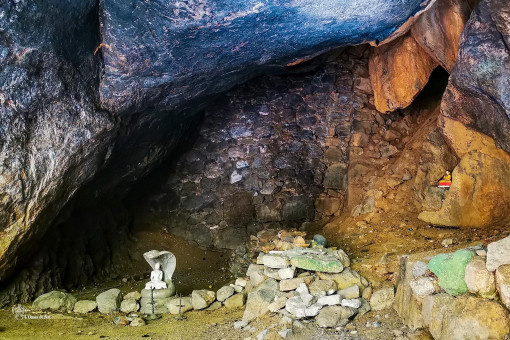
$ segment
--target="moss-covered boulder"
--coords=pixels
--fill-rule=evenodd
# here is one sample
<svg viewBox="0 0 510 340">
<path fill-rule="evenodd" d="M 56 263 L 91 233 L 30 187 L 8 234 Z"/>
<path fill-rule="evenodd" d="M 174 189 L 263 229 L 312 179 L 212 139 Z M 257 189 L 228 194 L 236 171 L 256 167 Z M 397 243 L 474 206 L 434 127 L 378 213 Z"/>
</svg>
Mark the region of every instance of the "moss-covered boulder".
<svg viewBox="0 0 510 340">
<path fill-rule="evenodd" d="M 74 307 L 77 300 L 73 295 L 64 292 L 58 291 L 52 291 L 38 297 L 33 303 L 32 308 L 35 310 L 42 310 L 63 311 L 72 311 Z"/>
<path fill-rule="evenodd" d="M 429 261 L 428 266 L 429 270 L 433 272 L 438 278 L 440 287 L 450 294 L 456 296 L 467 292 L 468 288 L 465 282 L 465 270 L 467 265 L 474 255 L 474 251 L 463 249 L 454 253 L 446 254 L 438 254 Z"/>
<path fill-rule="evenodd" d="M 337 257 L 328 255 L 312 254 L 304 254 L 291 257 L 291 264 L 296 267 L 302 269 L 322 272 L 333 273 L 339 273 L 343 271 L 344 267 L 341 261 Z"/>
</svg>

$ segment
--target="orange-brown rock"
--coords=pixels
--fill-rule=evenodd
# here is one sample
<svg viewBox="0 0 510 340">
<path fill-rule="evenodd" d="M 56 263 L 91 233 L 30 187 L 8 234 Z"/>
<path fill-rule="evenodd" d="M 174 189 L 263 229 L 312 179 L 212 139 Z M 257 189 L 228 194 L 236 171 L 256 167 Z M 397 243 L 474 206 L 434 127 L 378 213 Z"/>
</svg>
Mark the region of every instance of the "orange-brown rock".
<svg viewBox="0 0 510 340">
<path fill-rule="evenodd" d="M 459 121 L 451 118 L 445 115 L 445 111 L 442 111 L 442 113 L 439 117 L 438 124 L 445 139 L 450 146 L 459 158 L 472 151 L 478 151 L 504 161 L 510 163 L 510 155 L 502 149 L 497 147 L 494 139 L 484 134 L 466 126 L 470 122 L 467 120 Z"/>
<path fill-rule="evenodd" d="M 510 163 L 480 152 L 472 151 L 464 155 L 459 164 L 453 171 L 452 184 L 439 211 L 425 211 L 419 214 L 419 219 L 435 225 L 469 227 L 485 227 L 503 225 L 510 222 Z"/>
<path fill-rule="evenodd" d="M 433 132 L 430 133 L 423 144 L 417 173 L 413 185 L 413 190 L 422 204 L 424 210 L 440 210 L 444 193 L 444 189 L 437 188 L 437 182 L 443 176 L 447 170 L 452 171 L 458 162 L 458 158 L 445 141 L 443 136 L 437 127 Z"/>
<path fill-rule="evenodd" d="M 268 229 L 260 231 L 257 235 L 256 239 L 257 243 L 256 246 L 256 250 L 262 252 L 267 253 L 273 250 L 288 250 L 293 248 L 297 245 L 300 246 L 304 246 L 305 243 L 304 238 L 306 236 L 306 232 L 297 231 L 293 229 L 294 230 L 282 230 L 278 231 L 274 229 Z"/>
<path fill-rule="evenodd" d="M 452 71 L 456 61 L 459 45 L 460 36 L 469 17 L 474 7 L 478 1 L 474 0 L 438 0 L 432 5 L 430 9 L 418 17 L 411 29 L 411 34 L 418 44 L 448 72 Z"/>
<path fill-rule="evenodd" d="M 411 104 L 414 99 L 426 84 L 431 73 L 437 65 L 437 62 L 428 55 L 420 46 L 410 34 L 406 35 L 388 44 L 378 47 L 372 47 L 369 64 L 370 77 L 374 94 L 375 105 L 378 111 L 383 112 L 393 111 L 399 108 L 404 108 Z"/>
</svg>

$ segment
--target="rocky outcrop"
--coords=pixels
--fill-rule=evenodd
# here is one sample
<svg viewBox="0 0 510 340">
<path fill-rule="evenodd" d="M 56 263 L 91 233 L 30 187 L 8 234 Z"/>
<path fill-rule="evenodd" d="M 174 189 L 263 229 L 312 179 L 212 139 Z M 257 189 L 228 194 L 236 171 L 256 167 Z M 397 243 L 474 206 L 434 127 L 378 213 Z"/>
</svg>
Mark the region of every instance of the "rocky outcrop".
<svg viewBox="0 0 510 340">
<path fill-rule="evenodd" d="M 278 76 L 265 76 L 227 92 L 225 100 L 218 101 L 205 109 L 204 118 L 196 132 L 198 136 L 189 150 L 175 158 L 176 163 L 161 168 L 142 183 L 143 193 L 136 195 L 137 217 L 136 228 L 148 222 L 164 225 L 171 233 L 202 246 L 235 249 L 250 236 L 263 228 L 297 228 L 306 220 L 327 218 L 341 210 L 346 190 L 348 150 L 351 129 L 362 132 L 369 124 L 363 116 L 371 116 L 369 95 L 355 84 L 368 81 L 368 45 L 336 50 L 319 58 L 323 63 L 313 62 L 293 68 L 294 75 Z"/>
<path fill-rule="evenodd" d="M 411 34 L 419 46 L 425 51 L 445 69 L 449 72 L 453 70 L 457 57 L 460 36 L 471 13 L 478 1 L 476 0 L 437 0 L 431 7 L 431 8 L 421 15 L 418 18 L 411 28 Z"/>
<path fill-rule="evenodd" d="M 494 339 L 502 339 L 509 331 L 509 312 L 501 303 L 491 300 L 495 298 L 494 275 L 485 269 L 485 257 L 475 255 L 475 253 L 485 254 L 484 250 L 479 245 L 448 254 L 442 254 L 438 250 L 403 256 L 401 258 L 400 277 L 394 307 L 405 324 L 412 329 L 427 328 L 434 339 L 469 339 L 473 338 Z M 438 285 L 447 292 L 441 291 L 436 288 L 430 290 L 427 294 L 421 295 L 412 285 L 418 279 L 423 279 L 433 283 L 434 288 Z M 473 273 L 473 268 L 469 269 L 465 266 L 469 258 L 473 258 L 472 263 L 480 263 L 479 269 L 486 271 L 482 275 Z M 439 280 L 428 272 L 422 272 L 416 269 L 429 260 L 428 266 L 433 272 L 439 274 Z M 458 287 L 467 285 L 472 294 L 463 294 L 455 297 L 460 291 L 450 289 L 454 286 Z M 493 275 L 488 279 L 476 280 L 476 290 L 473 290 L 473 279 L 479 279 L 488 275 Z M 505 302 L 505 293 L 500 293 L 501 301 Z M 461 291 L 466 291 L 464 286 Z"/>
<path fill-rule="evenodd" d="M 450 126 L 449 119 L 463 124 L 468 128 L 482 133 L 493 138 L 497 147 L 510 153 L 510 56 L 509 47 L 510 35 L 508 31 L 510 4 L 505 0 L 491 1 L 483 0 L 473 13 L 461 37 L 460 46 L 457 62 L 451 75 L 449 85 L 444 96 L 441 111 L 443 118 L 440 122 L 440 126 L 453 149 L 457 149 L 457 135 L 453 135 L 455 130 Z M 465 143 L 461 138 L 460 143 Z"/>
<path fill-rule="evenodd" d="M 11 1 L 0 4 L 0 108 L 2 116 L 0 142 L 0 203 L 0 278 L 2 286 L 15 268 L 39 248 L 33 246 L 60 215 L 59 226 L 72 212 L 72 208 L 62 215 L 62 209 L 72 199 L 77 207 L 108 192 L 119 201 L 128 189 L 110 193 L 117 187 L 141 178 L 166 158 L 188 127 L 192 114 L 205 105 L 205 99 L 266 71 L 295 63 L 342 44 L 384 39 L 397 27 L 423 8 L 420 0 L 409 0 L 404 6 L 398 1 L 386 2 L 376 10 L 356 2 L 323 5 L 310 1 L 298 1 L 289 6 L 263 5 L 252 3 L 213 4 L 203 3 L 188 5 L 163 2 L 116 1 L 100 2 L 90 0 L 71 3 L 53 0 L 35 2 Z M 37 275 L 51 275 L 45 269 L 47 260 L 38 260 Z M 64 231 L 50 242 L 69 243 L 60 238 Z M 85 247 L 72 245 L 73 251 L 82 251 Z M 81 194 L 81 201 L 77 203 L 76 194 Z"/>
<path fill-rule="evenodd" d="M 321 1 L 299 0 L 284 5 L 252 1 L 220 3 L 200 1 L 189 4 L 168 2 L 161 0 L 142 2 L 135 0 L 115 0 L 102 3 L 101 18 L 102 51 L 105 67 L 101 82 L 100 93 L 103 106 L 113 112 L 139 112 L 149 108 L 157 110 L 173 110 L 185 106 L 197 106 L 197 100 L 228 89 L 266 71 L 286 65 L 293 65 L 318 53 L 342 45 L 384 40 L 411 16 L 425 8 L 430 1 L 408 0 L 403 3 L 399 1 L 358 0 L 354 1 Z"/>
<path fill-rule="evenodd" d="M 471 227 L 486 227 L 496 225 L 504 225 L 510 221 L 510 164 L 482 153 L 473 151 L 465 155 L 452 173 L 452 184 L 439 211 L 432 212 L 424 211 L 418 217 L 423 221 L 437 225 Z"/>
<path fill-rule="evenodd" d="M 112 146 L 117 127 L 111 115 L 99 109 L 97 100 L 99 60 L 92 53 L 99 40 L 96 14 L 97 10 L 96 1 L 83 1 L 69 6 L 59 1 L 43 1 L 35 3 L 9 1 L 0 4 L 0 28 L 0 110 L 2 118 L 0 124 L 0 258 L 0 280 L 4 280 L 30 250 L 30 244 L 44 233 L 57 214 L 77 189 L 92 178 L 103 165 L 108 157 L 107 149 Z"/>
<path fill-rule="evenodd" d="M 409 106 L 427 83 L 429 78 L 437 63 L 416 41 L 410 33 L 388 44 L 378 47 L 372 47 L 369 66 L 370 70 L 370 77 L 374 94 L 374 100 L 376 108 L 380 112 L 392 111 Z"/>
<path fill-rule="evenodd" d="M 417 95 L 425 86 L 434 68 L 439 65 L 451 73 L 456 61 L 460 36 L 468 19 L 470 14 L 477 2 L 476 0 L 439 0 L 434 3 L 413 21 L 408 33 L 404 34 L 401 31 L 401 36 L 390 41 L 381 46 L 373 47 L 370 60 L 370 76 L 375 99 L 375 106 L 379 112 L 392 111 L 409 106 Z"/>
<path fill-rule="evenodd" d="M 510 166 L 509 141 L 510 94 L 508 85 L 510 81 L 510 55 L 507 44 L 508 32 L 503 22 L 508 22 L 509 4 L 499 1 L 482 1 L 471 17 L 461 38 L 459 54 L 441 105 L 441 113 L 438 124 L 446 142 L 454 153 L 461 160 L 453 172 L 453 183 L 440 208 L 424 207 L 426 211 L 421 213 L 419 218 L 432 224 L 468 227 L 502 225 L 510 221 L 508 210 L 510 203 L 510 185 L 508 178 Z"/>
</svg>

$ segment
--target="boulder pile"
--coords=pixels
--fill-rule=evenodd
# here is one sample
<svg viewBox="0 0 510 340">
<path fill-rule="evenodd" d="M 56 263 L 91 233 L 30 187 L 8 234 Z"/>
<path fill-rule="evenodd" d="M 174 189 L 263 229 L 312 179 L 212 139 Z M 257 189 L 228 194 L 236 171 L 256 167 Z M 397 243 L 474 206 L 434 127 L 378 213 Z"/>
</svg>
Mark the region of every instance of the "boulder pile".
<svg viewBox="0 0 510 340">
<path fill-rule="evenodd" d="M 261 252 L 257 258 L 257 262 L 250 265 L 246 274 L 248 278 L 238 278 L 238 282 L 244 282 L 248 295 L 246 305 L 240 327 L 249 327 L 248 323 L 267 313 L 278 313 L 282 315 L 282 324 L 286 327 L 290 324 L 294 326 L 299 325 L 303 319 L 314 320 L 319 327 L 331 328 L 344 326 L 355 317 L 363 315 L 371 309 L 371 303 L 373 298 L 374 307 L 378 309 L 388 308 L 392 305 L 394 297 L 393 287 L 381 289 L 372 296 L 372 290 L 368 281 L 357 272 L 350 268 L 350 259 L 344 251 L 317 245 L 311 248 L 297 247 L 283 251 L 271 251 L 267 253 Z M 281 333 L 287 333 L 288 328 L 284 328 Z"/>
<path fill-rule="evenodd" d="M 413 329 L 426 327 L 434 338 L 441 339 L 478 337 L 499 339 L 509 332 L 510 286 L 510 237 L 489 244 L 487 249 L 477 246 L 459 250 L 455 252 L 435 254 L 429 253 L 412 255 L 401 259 L 403 263 L 400 281 L 397 290 L 395 308 L 406 324 Z"/>
</svg>

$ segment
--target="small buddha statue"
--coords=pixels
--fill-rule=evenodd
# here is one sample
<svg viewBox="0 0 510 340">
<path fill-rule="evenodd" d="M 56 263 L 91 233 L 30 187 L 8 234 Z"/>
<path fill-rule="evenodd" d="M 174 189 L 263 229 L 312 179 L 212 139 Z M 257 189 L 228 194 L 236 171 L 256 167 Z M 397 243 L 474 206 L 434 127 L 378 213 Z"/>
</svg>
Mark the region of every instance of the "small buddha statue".
<svg viewBox="0 0 510 340">
<path fill-rule="evenodd" d="M 452 177 L 450 171 L 446 171 L 446 175 L 443 176 L 442 180 L 447 181 L 451 181 Z"/>
<path fill-rule="evenodd" d="M 151 281 L 147 283 L 146 284 L 145 289 L 163 289 L 167 288 L 167 284 L 163 281 L 163 273 L 161 269 L 160 270 L 161 264 L 157 262 L 154 269 L 151 273 L 150 277 Z"/>
</svg>

